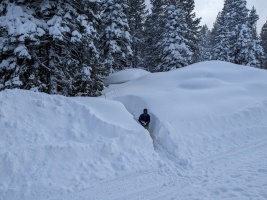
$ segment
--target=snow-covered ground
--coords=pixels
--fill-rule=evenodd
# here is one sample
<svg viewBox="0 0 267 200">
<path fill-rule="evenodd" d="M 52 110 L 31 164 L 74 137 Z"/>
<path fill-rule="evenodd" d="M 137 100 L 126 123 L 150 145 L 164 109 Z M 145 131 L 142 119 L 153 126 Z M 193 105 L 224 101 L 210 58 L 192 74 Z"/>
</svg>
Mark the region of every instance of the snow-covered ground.
<svg viewBox="0 0 267 200">
<path fill-rule="evenodd" d="M 0 93 L 0 200 L 56 200 L 60 199 L 69 200 L 138 200 L 191 200 L 195 199 L 204 200 L 224 199 L 253 200 L 267 199 L 267 71 L 218 61 L 211 61 L 196 64 L 180 69 L 162 73 L 151 73 L 138 69 L 125 70 L 109 77 L 105 82 L 110 85 L 99 98 L 71 98 L 19 90 L 7 90 Z M 136 120 L 146 107 L 151 117 L 149 132 L 142 128 Z"/>
</svg>

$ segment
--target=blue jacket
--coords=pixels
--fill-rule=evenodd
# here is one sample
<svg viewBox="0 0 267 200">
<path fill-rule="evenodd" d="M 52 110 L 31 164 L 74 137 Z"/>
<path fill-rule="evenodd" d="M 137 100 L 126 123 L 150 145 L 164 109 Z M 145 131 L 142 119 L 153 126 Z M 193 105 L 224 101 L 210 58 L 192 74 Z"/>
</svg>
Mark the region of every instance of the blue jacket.
<svg viewBox="0 0 267 200">
<path fill-rule="evenodd" d="M 148 114 L 144 113 L 140 115 L 139 120 L 138 120 L 140 124 L 144 125 L 148 126 L 150 122 L 150 115 Z M 146 123 L 144 124 L 142 122 L 142 121 Z"/>
</svg>

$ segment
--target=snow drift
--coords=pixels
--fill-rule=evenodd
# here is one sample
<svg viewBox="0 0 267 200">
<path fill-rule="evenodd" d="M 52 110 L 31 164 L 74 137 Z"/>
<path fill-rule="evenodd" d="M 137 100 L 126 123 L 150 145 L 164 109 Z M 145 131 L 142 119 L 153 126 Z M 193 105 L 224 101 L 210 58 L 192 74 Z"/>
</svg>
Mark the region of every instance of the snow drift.
<svg viewBox="0 0 267 200">
<path fill-rule="evenodd" d="M 96 98 L 68 98 L 61 96 L 50 96 L 45 94 L 19 90 L 7 90 L 0 93 L 0 174 L 1 178 L 0 187 L 0 199 L 13 199 L 15 194 L 32 194 L 36 191 L 43 191 L 44 196 L 47 192 L 58 191 L 72 191 L 78 189 L 86 188 L 97 181 L 140 170 L 151 169 L 157 165 L 158 158 L 153 149 L 152 141 L 147 131 L 140 127 L 131 114 L 129 114 L 123 105 L 119 102 Z M 3 195 L 11 195 L 12 197 Z"/>
<path fill-rule="evenodd" d="M 150 73 L 146 71 L 141 69 L 125 69 L 127 70 L 123 70 L 116 73 L 111 74 L 104 80 L 105 84 L 109 85 L 110 84 L 118 84 L 127 82 L 138 78 L 147 74 L 149 74 Z"/>
<path fill-rule="evenodd" d="M 232 199 L 266 199 L 266 155 L 267 139 L 266 135 L 267 125 L 267 71 L 218 61 L 212 61 L 195 64 L 184 68 L 162 73 L 150 73 L 137 69 L 127 70 L 111 75 L 107 80 L 108 86 L 100 98 L 68 98 L 61 96 L 18 90 L 7 90 L 0 93 L 0 199 L 17 200 L 66 199 L 92 199 L 96 200 L 117 199 Z M 145 107 L 151 116 L 150 134 L 139 125 L 137 119 Z"/>
<path fill-rule="evenodd" d="M 211 61 L 199 63 L 183 68 L 167 72 L 149 74 L 119 85 L 115 84 L 106 89 L 105 94 L 108 98 L 122 102 L 129 111 L 137 119 L 144 107 L 147 107 L 152 116 L 152 120 L 150 130 L 154 138 L 155 146 L 160 149 L 159 153 L 165 152 L 168 155 L 175 156 L 175 160 L 183 166 L 210 155 L 228 150 L 231 148 L 244 145 L 250 141 L 260 140 L 265 136 L 267 128 L 267 97 L 266 93 L 267 89 L 267 71 L 250 67 L 242 66 L 219 61 Z"/>
</svg>

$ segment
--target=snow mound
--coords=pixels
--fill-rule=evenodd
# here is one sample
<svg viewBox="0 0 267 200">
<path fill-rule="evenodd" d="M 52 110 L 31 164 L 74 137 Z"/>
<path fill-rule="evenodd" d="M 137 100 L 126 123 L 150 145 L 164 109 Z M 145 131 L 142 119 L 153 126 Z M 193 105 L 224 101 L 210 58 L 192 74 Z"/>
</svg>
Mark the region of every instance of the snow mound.
<svg viewBox="0 0 267 200">
<path fill-rule="evenodd" d="M 68 98 L 61 96 L 52 96 L 45 94 L 28 91 L 18 90 L 7 90 L 0 93 L 0 177 L 1 181 L 0 186 L 0 199 L 24 199 L 20 197 L 15 198 L 16 194 L 29 194 L 34 195 L 35 191 L 44 198 L 47 193 L 53 193 L 52 190 L 64 192 L 70 191 L 81 190 L 102 179 L 106 179 L 140 170 L 144 170 L 154 168 L 158 162 L 158 157 L 153 148 L 153 144 L 148 132 L 141 127 L 137 123 L 121 103 L 113 101 L 97 98 Z"/>
<path fill-rule="evenodd" d="M 145 106 L 151 115 L 151 119 L 150 131 L 153 137 L 155 146 L 159 153 L 165 152 L 167 156 L 174 156 L 177 163 L 186 166 L 191 163 L 205 157 L 245 145 L 249 142 L 259 141 L 265 137 L 267 127 L 266 123 L 267 119 L 267 71 L 250 67 L 242 66 L 220 61 L 211 61 L 194 64 L 190 66 L 167 72 L 159 73 L 153 73 L 119 85 L 112 85 L 105 90 L 105 94 L 106 98 L 114 99 L 123 103 L 129 112 L 137 119 Z"/>
<path fill-rule="evenodd" d="M 132 80 L 137 79 L 145 75 L 149 74 L 150 73 L 146 71 L 141 69 L 126 69 L 112 74 L 106 78 L 104 82 L 108 85 L 111 84 L 118 84 L 127 82 Z"/>
<path fill-rule="evenodd" d="M 244 199 L 251 198 L 264 199 L 266 195 L 266 171 L 267 123 L 267 71 L 223 62 L 212 61 L 199 63 L 184 68 L 162 73 L 149 73 L 135 78 L 131 76 L 136 72 L 117 74 L 113 82 L 122 84 L 111 84 L 104 92 L 102 98 L 72 98 L 20 90 L 7 90 L 0 92 L 0 199 L 11 200 L 76 199 L 175 199 L 179 196 L 185 199 L 199 198 L 204 199 Z M 151 117 L 150 134 L 136 122 L 144 107 L 148 108 Z"/>
</svg>

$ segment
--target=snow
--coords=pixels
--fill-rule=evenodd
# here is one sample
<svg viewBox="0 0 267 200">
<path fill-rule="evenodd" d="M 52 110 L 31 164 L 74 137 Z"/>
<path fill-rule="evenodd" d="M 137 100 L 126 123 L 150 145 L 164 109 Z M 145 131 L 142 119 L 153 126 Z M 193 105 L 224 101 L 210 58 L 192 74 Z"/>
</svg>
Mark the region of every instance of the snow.
<svg viewBox="0 0 267 200">
<path fill-rule="evenodd" d="M 19 41 L 22 42 L 26 39 L 24 38 L 29 38 L 32 40 L 36 40 L 35 35 L 36 32 L 38 36 L 43 36 L 45 33 L 45 31 L 37 26 L 37 21 L 36 19 L 32 19 L 32 17 L 28 10 L 24 12 L 22 8 L 23 7 L 17 6 L 14 4 L 10 4 L 8 10 L 8 11 L 5 16 L 1 17 L 0 18 L 0 23 L 3 27 L 7 27 L 8 34 L 14 36 L 20 36 Z"/>
<path fill-rule="evenodd" d="M 24 45 L 19 45 L 18 47 L 14 49 L 14 53 L 18 55 L 19 58 L 26 58 L 31 59 L 31 57 L 26 46 Z"/>
<path fill-rule="evenodd" d="M 146 71 L 141 69 L 125 69 L 127 70 L 123 70 L 116 73 L 111 74 L 104 80 L 105 84 L 119 84 L 127 82 L 141 77 L 147 74 L 149 74 L 150 73 Z"/>
<path fill-rule="evenodd" d="M 0 199 L 16 200 L 53 199 L 75 200 L 82 199 L 98 200 L 143 199 L 181 200 L 203 199 L 207 200 L 220 199 L 236 199 L 240 200 L 253 199 L 262 200 L 267 198 L 267 122 L 267 71 L 218 61 L 198 63 L 184 68 L 160 73 L 151 73 L 138 69 L 126 70 L 110 75 L 106 83 L 110 85 L 105 90 L 103 96 L 98 98 L 78 97 L 72 98 L 20 90 L 6 90 L 0 93 Z M 148 132 L 136 122 L 144 107 L 147 108 L 152 119 Z"/>
<path fill-rule="evenodd" d="M 50 96 L 46 94 L 32 92 L 19 90 L 7 90 L 0 93 L 0 102 L 1 106 L 0 115 L 1 120 L 0 131 L 0 158 L 1 162 L 0 169 L 1 178 L 0 191 L 0 199 L 16 199 L 17 195 L 26 194 L 37 195 L 41 187 L 44 190 L 41 196 L 48 192 L 54 194 L 52 190 L 63 191 L 75 191 L 76 188 L 81 189 L 89 187 L 99 180 L 135 171 L 147 169 L 151 169 L 156 166 L 159 161 L 157 155 L 154 151 L 151 139 L 145 130 L 137 124 L 121 103 L 114 101 L 92 98 L 68 98 L 60 96 Z M 116 117 L 113 113 L 117 113 Z"/>
</svg>

